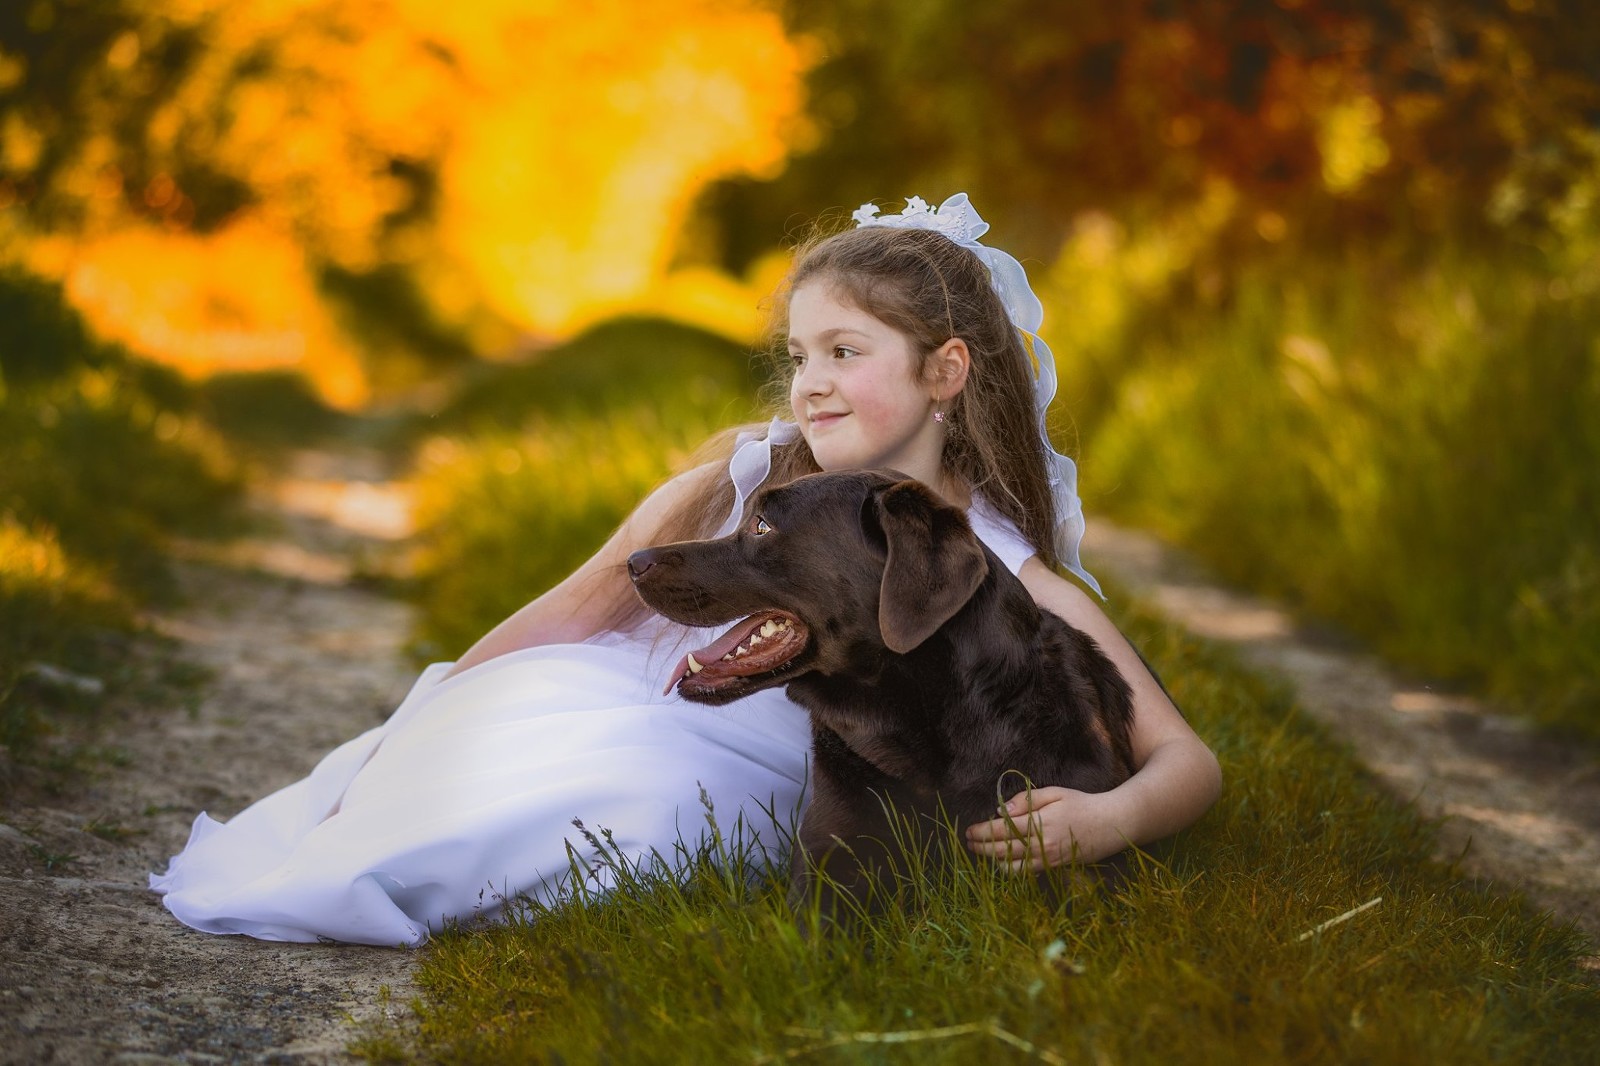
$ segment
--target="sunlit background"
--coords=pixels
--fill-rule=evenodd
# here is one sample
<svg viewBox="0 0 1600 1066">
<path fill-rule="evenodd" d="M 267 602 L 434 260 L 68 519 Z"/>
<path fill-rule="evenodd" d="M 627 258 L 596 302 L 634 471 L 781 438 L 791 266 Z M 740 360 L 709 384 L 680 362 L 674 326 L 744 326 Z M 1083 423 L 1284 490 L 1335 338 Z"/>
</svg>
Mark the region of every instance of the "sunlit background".
<svg viewBox="0 0 1600 1066">
<path fill-rule="evenodd" d="M 1225 574 L 1352 627 L 1410 665 L 1515 700 L 1550 721 L 1596 729 L 1600 650 L 1600 24 L 1579 0 L 1164 3 L 753 1 L 13 0 L 0 6 L 0 318 L 7 423 L 4 532 L 19 558 L 104 560 L 89 506 L 60 497 L 60 481 L 91 482 L 95 464 L 56 444 L 81 409 L 85 425 L 117 424 L 91 445 L 132 463 L 148 437 L 151 484 L 169 444 L 216 473 L 216 449 L 260 403 L 228 400 L 248 372 L 291 371 L 338 413 L 425 410 L 438 432 L 409 445 L 436 574 L 486 553 L 468 518 L 528 495 L 523 520 L 570 544 L 522 582 L 498 570 L 448 596 L 478 606 L 434 636 L 456 642 L 576 558 L 706 430 L 749 415 L 746 364 L 792 241 L 814 217 L 965 189 L 1042 290 L 1064 383 L 1056 417 L 1062 443 L 1081 457 L 1088 509 L 1145 525 L 1200 552 Z M 186 506 L 155 493 L 129 503 L 141 526 L 175 524 Z M 527 524 L 495 533 L 505 567 L 521 565 Z M 174 368 L 199 400 L 151 370 L 111 370 L 113 348 L 136 367 Z M 602 441 L 625 468 L 589 468 Z"/>
</svg>

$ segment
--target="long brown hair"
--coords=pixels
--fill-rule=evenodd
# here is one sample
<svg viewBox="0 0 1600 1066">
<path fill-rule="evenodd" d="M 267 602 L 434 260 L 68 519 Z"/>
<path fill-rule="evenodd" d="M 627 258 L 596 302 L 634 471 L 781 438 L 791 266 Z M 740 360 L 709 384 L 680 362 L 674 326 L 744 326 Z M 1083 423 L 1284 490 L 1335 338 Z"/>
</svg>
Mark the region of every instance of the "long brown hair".
<svg viewBox="0 0 1600 1066">
<path fill-rule="evenodd" d="M 1021 339 L 992 284 L 988 268 L 974 252 L 933 231 L 864 226 L 829 235 L 819 232 L 800 243 L 788 277 L 775 295 L 767 353 L 779 368 L 764 404 L 774 415 L 787 412 L 792 363 L 787 355 L 788 307 L 790 295 L 805 283 L 828 283 L 838 296 L 907 336 L 917 357 L 917 379 L 929 380 L 929 357 L 947 341 L 958 336 L 972 354 L 967 383 L 949 407 L 943 461 L 945 468 L 1011 520 L 1049 566 L 1058 564 L 1052 536 L 1056 519 L 1034 402 L 1032 366 Z M 659 543 L 708 537 L 723 524 L 737 496 L 725 468 L 741 432 L 765 432 L 761 423 L 717 433 L 695 455 L 707 472 L 679 505 L 665 516 L 650 539 Z M 771 471 L 764 484 L 780 484 L 820 469 L 803 438 L 772 448 Z M 631 593 L 617 603 L 607 628 L 628 629 L 652 613 Z"/>
</svg>

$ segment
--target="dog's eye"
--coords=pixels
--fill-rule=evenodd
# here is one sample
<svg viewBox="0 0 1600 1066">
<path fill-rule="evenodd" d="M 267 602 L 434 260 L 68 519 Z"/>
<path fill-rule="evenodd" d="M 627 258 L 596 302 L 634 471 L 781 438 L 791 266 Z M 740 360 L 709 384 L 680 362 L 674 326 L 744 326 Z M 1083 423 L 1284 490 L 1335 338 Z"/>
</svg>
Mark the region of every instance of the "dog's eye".
<svg viewBox="0 0 1600 1066">
<path fill-rule="evenodd" d="M 757 515 L 752 526 L 752 531 L 755 536 L 763 536 L 772 531 L 772 527 L 767 523 L 764 517 Z"/>
</svg>

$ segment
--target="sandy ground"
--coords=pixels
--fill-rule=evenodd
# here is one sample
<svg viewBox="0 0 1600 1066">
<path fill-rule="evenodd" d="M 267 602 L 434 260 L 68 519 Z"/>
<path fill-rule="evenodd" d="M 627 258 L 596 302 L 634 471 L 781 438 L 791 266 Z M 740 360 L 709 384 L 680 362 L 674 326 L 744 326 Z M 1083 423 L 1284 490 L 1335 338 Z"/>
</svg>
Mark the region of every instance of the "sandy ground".
<svg viewBox="0 0 1600 1066">
<path fill-rule="evenodd" d="M 214 673 L 194 714 L 172 709 L 127 712 L 104 739 L 129 755 L 67 796 L 43 797 L 20 790 L 0 818 L 0 1062 L 339 1062 L 362 1020 L 406 1011 L 412 954 L 398 950 L 275 944 L 195 933 L 173 921 L 144 883 L 181 846 L 197 810 L 228 818 L 256 797 L 301 777 L 334 745 L 382 720 L 408 689 L 413 673 L 399 653 L 410 623 L 406 606 L 350 583 L 350 553 L 365 543 L 405 535 L 407 508 L 374 457 L 305 454 L 260 503 L 282 517 L 282 534 L 184 561 L 181 575 L 193 605 L 158 622 Z M 1248 662 L 1291 678 L 1307 711 L 1331 725 L 1387 784 L 1427 815 L 1446 819 L 1441 848 L 1478 876 L 1526 891 L 1532 899 L 1600 936 L 1600 765 L 1592 754 L 1545 739 L 1475 703 L 1404 682 L 1370 656 L 1303 630 L 1269 604 L 1221 590 L 1179 556 L 1144 535 L 1095 522 L 1085 557 L 1200 634 L 1236 644 Z M 73 855 L 73 861 L 47 870 L 42 855 Z"/>
</svg>

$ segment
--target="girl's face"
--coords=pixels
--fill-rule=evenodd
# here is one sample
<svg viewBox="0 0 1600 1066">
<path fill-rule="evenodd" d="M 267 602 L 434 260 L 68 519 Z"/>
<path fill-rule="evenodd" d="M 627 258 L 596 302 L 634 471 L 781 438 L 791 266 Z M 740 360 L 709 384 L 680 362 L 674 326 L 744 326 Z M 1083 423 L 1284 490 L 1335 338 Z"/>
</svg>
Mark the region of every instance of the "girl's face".
<svg viewBox="0 0 1600 1066">
<path fill-rule="evenodd" d="M 834 286 L 819 278 L 794 290 L 789 303 L 789 351 L 795 367 L 789 396 L 795 418 L 820 467 L 825 471 L 883 467 L 895 469 L 931 484 L 938 484 L 945 430 L 932 416 L 936 408 L 934 387 L 917 379 L 917 357 L 907 336 L 839 298 Z"/>
</svg>

